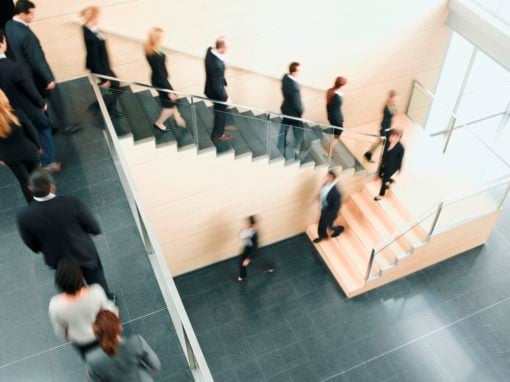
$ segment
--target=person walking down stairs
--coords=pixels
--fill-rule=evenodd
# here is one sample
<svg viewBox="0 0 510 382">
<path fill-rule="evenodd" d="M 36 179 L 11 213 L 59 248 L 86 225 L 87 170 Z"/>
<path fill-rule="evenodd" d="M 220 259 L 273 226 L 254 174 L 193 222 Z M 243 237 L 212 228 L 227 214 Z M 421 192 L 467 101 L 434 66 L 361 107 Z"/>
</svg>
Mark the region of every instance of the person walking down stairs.
<svg viewBox="0 0 510 382">
<path fill-rule="evenodd" d="M 340 76 L 335 79 L 333 87 L 329 88 L 326 95 L 327 113 L 328 120 L 331 125 L 339 128 L 333 129 L 333 138 L 328 151 L 328 155 L 331 156 L 333 151 L 334 147 L 340 138 L 343 131 L 343 127 L 344 119 L 342 111 L 342 107 L 344 94 L 341 90 L 342 87 L 346 85 L 347 81 L 345 77 Z"/>
<path fill-rule="evenodd" d="M 152 86 L 163 89 L 174 90 L 168 79 L 168 73 L 166 65 L 166 56 L 162 48 L 162 42 L 164 38 L 164 32 L 162 28 L 155 27 L 150 30 L 147 41 L 144 46 L 145 55 L 151 69 L 151 82 Z M 158 91 L 161 108 L 161 112 L 158 119 L 154 124 L 154 127 L 164 132 L 171 130 L 163 124 L 169 117 L 173 117 L 179 127 L 186 128 L 186 123 L 180 114 L 176 106 L 177 97 L 174 93 Z"/>
<path fill-rule="evenodd" d="M 228 47 L 228 42 L 226 38 L 222 36 L 217 39 L 215 43 L 215 48 L 209 47 L 207 51 L 205 59 L 206 81 L 204 93 L 209 98 L 214 101 L 228 102 L 229 98 L 226 90 L 227 82 L 225 78 L 225 69 L 224 56 Z M 220 103 L 214 102 L 214 124 L 211 137 L 214 141 L 227 141 L 232 139 L 232 135 L 224 134 L 225 130 L 229 131 L 238 130 L 232 126 L 225 126 L 226 122 L 226 115 L 227 105 Z"/>
<path fill-rule="evenodd" d="M 403 133 L 400 129 L 391 129 L 388 140 L 388 144 L 384 152 L 381 165 L 379 171 L 379 176 L 381 179 L 381 188 L 378 196 L 373 199 L 378 202 L 384 195 L 387 189 L 394 181 L 392 178 L 395 173 L 401 170 L 405 150 L 403 145 L 399 142 Z"/>
<path fill-rule="evenodd" d="M 342 196 L 336 185 L 336 174 L 330 170 L 326 176 L 326 180 L 320 191 L 320 202 L 321 212 L 318 227 L 318 237 L 312 241 L 317 244 L 328 237 L 328 228 L 333 232 L 331 237 L 338 237 L 344 230 L 343 226 L 333 226 L 341 207 L 341 202 Z"/>
</svg>

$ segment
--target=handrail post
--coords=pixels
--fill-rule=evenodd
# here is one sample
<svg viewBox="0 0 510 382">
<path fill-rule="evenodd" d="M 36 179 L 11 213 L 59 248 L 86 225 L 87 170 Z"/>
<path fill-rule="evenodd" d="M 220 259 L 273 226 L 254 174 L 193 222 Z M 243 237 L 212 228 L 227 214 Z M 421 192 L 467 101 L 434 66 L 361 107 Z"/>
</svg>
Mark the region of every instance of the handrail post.
<svg viewBox="0 0 510 382">
<path fill-rule="evenodd" d="M 504 203 L 504 202 L 510 191 L 510 182 L 508 182 L 506 189 L 501 199 L 498 204 L 497 210 L 501 209 Z"/>
<path fill-rule="evenodd" d="M 191 118 L 192 128 L 194 132 L 194 139 L 197 152 L 198 154 L 199 150 L 199 141 L 198 134 L 197 119 L 196 112 L 195 101 L 193 96 L 191 96 L 191 101 L 190 105 L 191 109 Z"/>
<path fill-rule="evenodd" d="M 375 248 L 372 248 L 372 249 L 365 276 L 365 283 L 368 281 L 373 263 L 375 258 Z"/>
<path fill-rule="evenodd" d="M 456 118 L 454 114 L 452 114 L 449 120 L 448 130 L 447 135 L 443 149 L 443 154 L 445 153 L 448 147 L 453 131 L 455 127 L 456 122 Z"/>
<path fill-rule="evenodd" d="M 438 221 L 444 205 L 444 202 L 440 202 L 432 223 L 432 225 L 429 232 L 427 236 L 427 241 L 429 241 L 437 224 Z"/>
<path fill-rule="evenodd" d="M 413 98 L 415 86 L 416 84 L 416 79 L 413 79 L 412 81 L 410 94 L 408 100 L 405 110 L 405 114 L 407 117 L 411 103 L 412 98 Z"/>
<path fill-rule="evenodd" d="M 377 167 L 377 171 L 376 169 L 377 174 L 379 174 L 382 164 L 382 160 L 384 153 L 387 138 L 385 137 L 381 137 L 382 139 L 382 144 L 380 152 Z"/>
<path fill-rule="evenodd" d="M 266 150 L 268 158 L 268 161 L 271 162 L 271 143 L 272 145 L 271 138 L 271 113 L 269 112 L 267 112 L 267 119 L 266 138 Z"/>
</svg>

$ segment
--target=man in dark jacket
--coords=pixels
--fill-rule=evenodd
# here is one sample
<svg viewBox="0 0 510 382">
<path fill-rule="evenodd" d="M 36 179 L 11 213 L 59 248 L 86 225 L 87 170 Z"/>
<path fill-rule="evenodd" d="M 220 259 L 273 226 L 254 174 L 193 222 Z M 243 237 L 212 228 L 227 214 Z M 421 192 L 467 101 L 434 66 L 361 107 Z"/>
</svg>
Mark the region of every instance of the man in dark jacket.
<svg viewBox="0 0 510 382">
<path fill-rule="evenodd" d="M 63 100 L 60 91 L 57 87 L 54 76 L 47 61 L 39 40 L 29 26 L 35 16 L 35 4 L 28 0 L 18 0 L 15 5 L 14 10 L 14 17 L 5 24 L 5 32 L 7 36 L 8 44 L 7 56 L 16 61 L 33 80 L 41 96 L 48 99 L 54 112 L 55 112 L 57 121 L 56 125 L 62 130 L 67 133 L 75 132 L 78 128 L 77 124 L 69 124 L 69 116 Z"/>
<path fill-rule="evenodd" d="M 60 261 L 65 258 L 72 258 L 80 267 L 86 280 L 89 285 L 96 283 L 100 284 L 111 299 L 115 300 L 115 296 L 111 294 L 104 276 L 103 269 L 97 250 L 90 235 L 99 235 L 101 231 L 99 225 L 87 208 L 78 199 L 68 196 L 55 196 L 56 189 L 49 173 L 43 169 L 36 169 L 29 178 L 29 187 L 32 193 L 34 201 L 18 213 L 17 220 L 18 228 L 23 242 L 34 252 L 42 252 L 46 263 L 51 269 L 56 269 Z"/>
<path fill-rule="evenodd" d="M 321 215 L 320 216 L 318 228 L 318 238 L 313 240 L 314 243 L 318 243 L 324 239 L 328 238 L 327 228 L 333 231 L 332 237 L 337 237 L 343 232 L 344 228 L 343 226 L 333 226 L 334 222 L 336 219 L 341 206 L 341 194 L 336 186 L 336 174 L 332 171 L 328 171 L 326 177 L 326 181 L 321 189 L 320 194 Z"/>
<path fill-rule="evenodd" d="M 229 98 L 226 89 L 227 83 L 225 77 L 225 72 L 224 55 L 228 47 L 226 37 L 221 37 L 216 40 L 215 48 L 209 47 L 206 54 L 205 60 L 206 80 L 204 94 L 213 101 L 227 102 Z M 225 124 L 227 105 L 214 102 L 214 123 L 211 138 L 216 141 L 226 141 L 231 140 L 232 136 L 224 133 L 225 130 L 236 130 L 231 126 L 226 128 Z"/>
<path fill-rule="evenodd" d="M 297 62 L 292 62 L 289 66 L 289 73 L 285 74 L 282 79 L 282 91 L 284 100 L 281 106 L 281 110 L 282 114 L 292 117 L 301 118 L 304 110 L 302 105 L 300 91 L 300 86 L 297 79 L 300 71 L 300 64 Z M 302 121 L 289 118 L 283 118 L 278 140 L 278 147 L 285 157 L 286 139 L 289 126 L 293 126 L 293 133 L 295 141 L 295 159 L 298 160 L 304 136 Z"/>
</svg>

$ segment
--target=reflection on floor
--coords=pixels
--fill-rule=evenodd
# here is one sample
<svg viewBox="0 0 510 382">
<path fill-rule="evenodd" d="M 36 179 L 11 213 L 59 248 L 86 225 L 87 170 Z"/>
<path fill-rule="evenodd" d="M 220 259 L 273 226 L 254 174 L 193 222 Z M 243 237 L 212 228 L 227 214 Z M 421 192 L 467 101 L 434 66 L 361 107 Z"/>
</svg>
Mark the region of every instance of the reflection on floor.
<svg viewBox="0 0 510 382">
<path fill-rule="evenodd" d="M 301 235 L 263 249 L 259 255 L 277 266 L 274 273 L 264 273 L 253 265 L 249 270 L 249 278 L 245 284 L 234 284 L 239 260 L 232 259 L 177 278 L 177 284 L 215 379 L 219 381 L 455 381 L 504 381 L 510 374 L 510 259 L 510 211 L 504 211 L 495 231 L 486 245 L 351 300 L 347 300 L 305 236 Z"/>
<path fill-rule="evenodd" d="M 77 196 L 90 208 L 99 221 L 103 230 L 96 242 L 111 289 L 118 295 L 121 318 L 124 323 L 125 333 L 140 333 L 154 349 L 162 361 L 162 370 L 156 381 L 188 381 L 192 379 L 149 262 L 100 129 L 102 123 L 83 112 L 92 101 L 92 94 L 85 78 L 60 85 L 78 118 L 83 122 L 83 130 L 72 136 L 56 136 L 58 158 L 63 162 L 62 172 L 56 175 L 58 194 Z M 63 344 L 53 333 L 47 313 L 49 300 L 56 292 L 53 280 L 54 273 L 46 267 L 41 256 L 33 253 L 22 244 L 16 229 L 15 212 L 26 204 L 14 178 L 4 166 L 0 167 L 0 381 L 11 382 L 78 382 L 87 380 L 83 364 L 76 352 L 69 344 Z M 81 97 L 72 97 L 76 93 Z"/>
</svg>

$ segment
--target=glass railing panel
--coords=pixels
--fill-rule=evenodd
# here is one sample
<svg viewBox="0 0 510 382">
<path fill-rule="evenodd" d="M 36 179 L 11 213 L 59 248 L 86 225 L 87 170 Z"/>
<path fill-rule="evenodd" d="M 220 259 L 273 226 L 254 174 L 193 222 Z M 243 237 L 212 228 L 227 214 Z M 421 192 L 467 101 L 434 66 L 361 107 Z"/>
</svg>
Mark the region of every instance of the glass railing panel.
<svg viewBox="0 0 510 382">
<path fill-rule="evenodd" d="M 421 85 L 416 81 L 414 80 L 409 101 L 406 113 L 408 117 L 423 128 L 425 128 L 427 119 L 432 103 L 433 98 L 431 94 Z"/>
<path fill-rule="evenodd" d="M 341 166 L 345 170 L 354 169 L 355 172 L 365 170 L 371 174 L 377 172 L 381 162 L 384 145 L 384 140 L 378 136 L 361 134 L 351 130 L 345 129 L 340 138 L 334 146 L 331 160 L 333 164 Z M 365 153 L 371 153 L 367 156 L 371 159 L 369 160 L 365 157 Z"/>
</svg>

